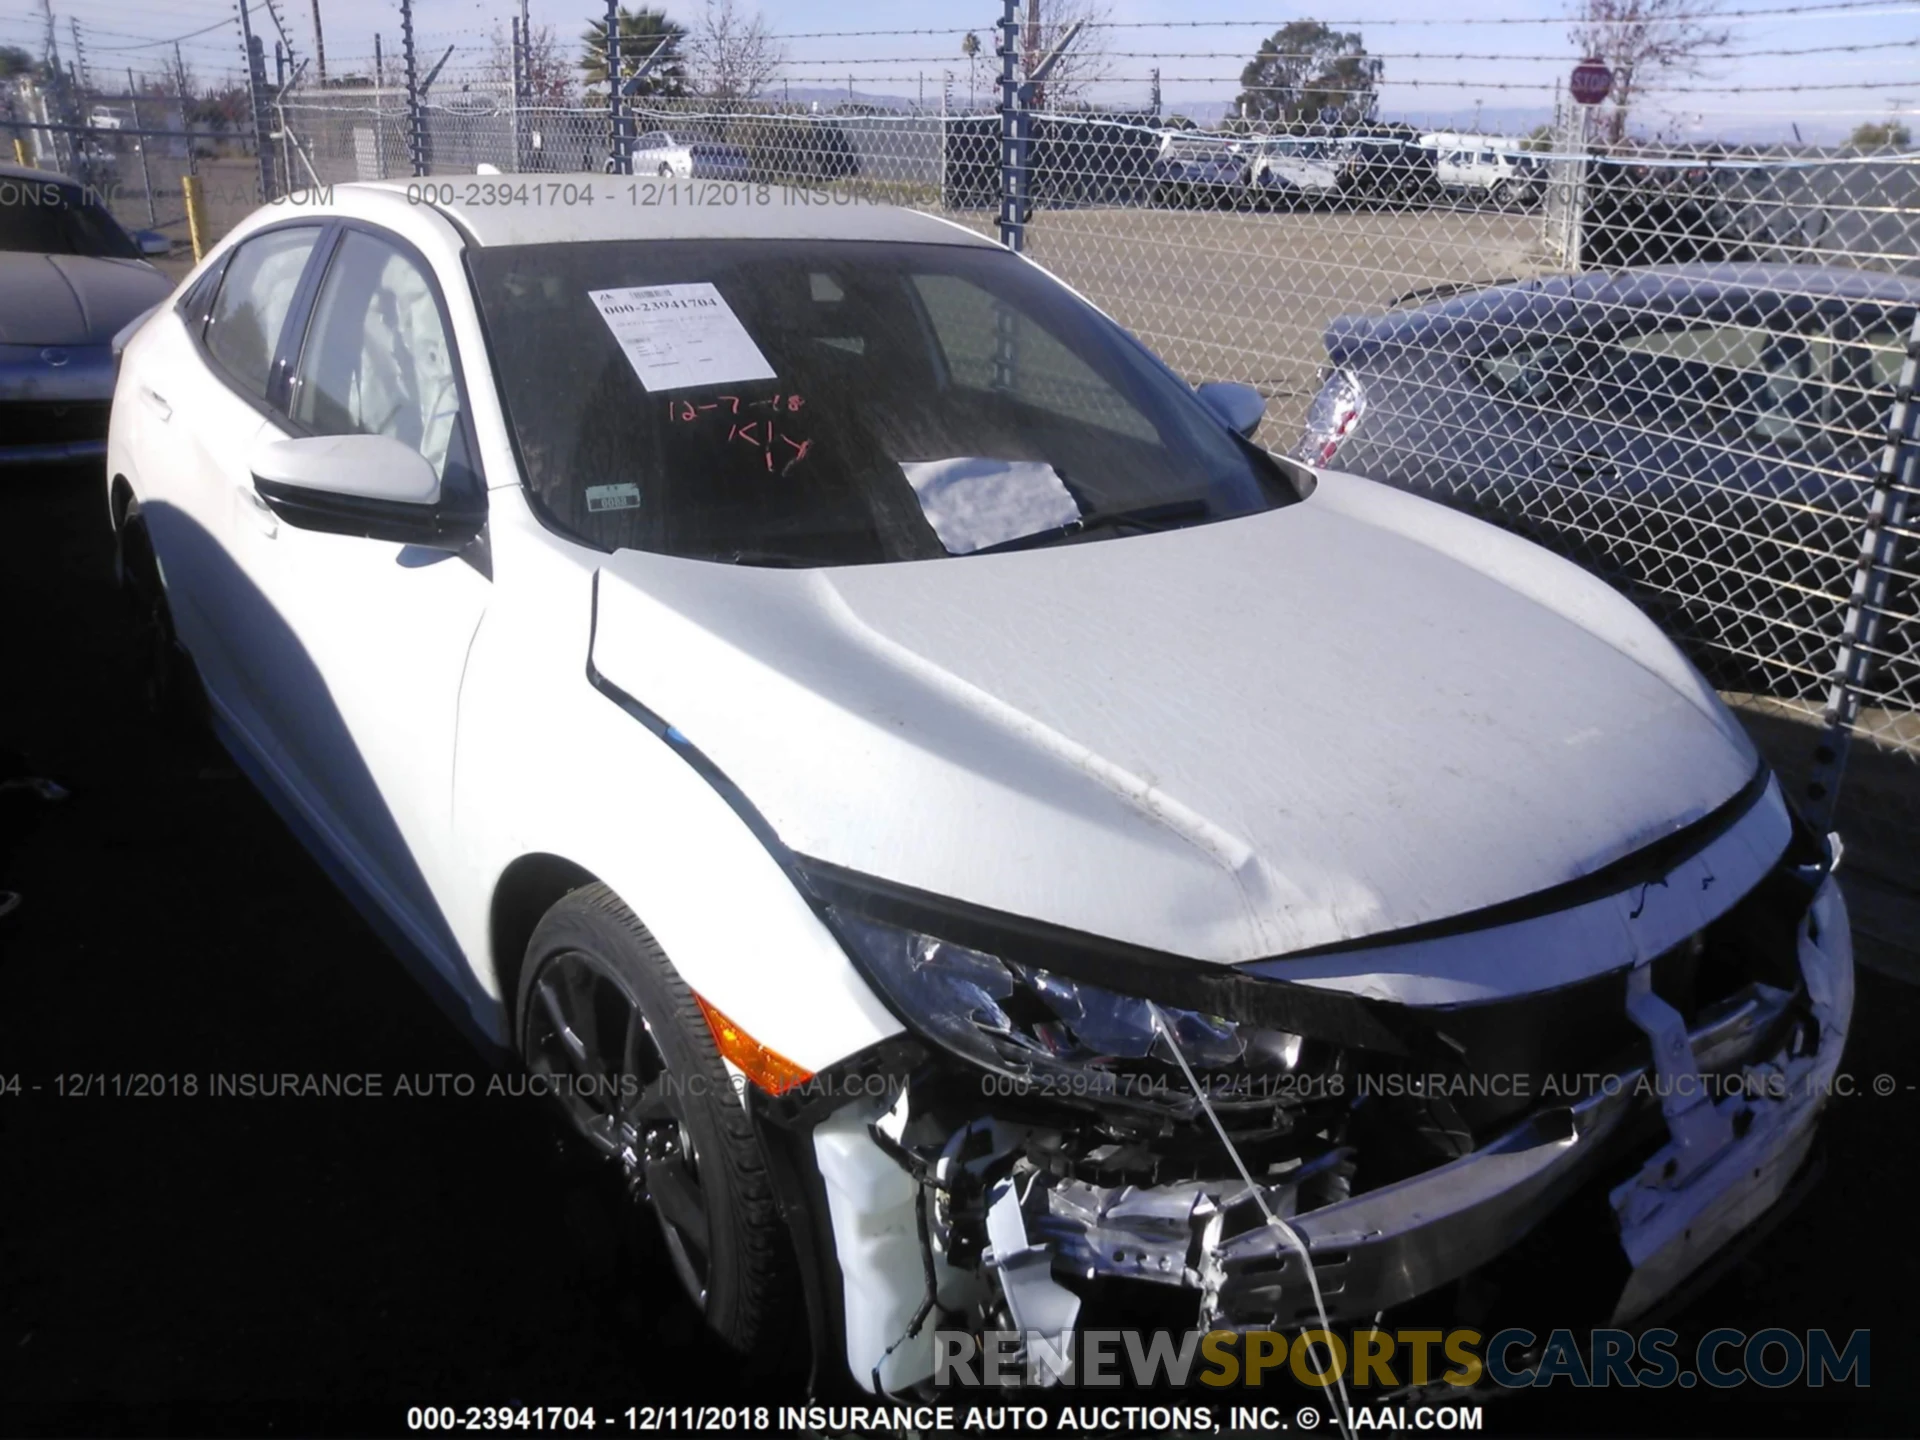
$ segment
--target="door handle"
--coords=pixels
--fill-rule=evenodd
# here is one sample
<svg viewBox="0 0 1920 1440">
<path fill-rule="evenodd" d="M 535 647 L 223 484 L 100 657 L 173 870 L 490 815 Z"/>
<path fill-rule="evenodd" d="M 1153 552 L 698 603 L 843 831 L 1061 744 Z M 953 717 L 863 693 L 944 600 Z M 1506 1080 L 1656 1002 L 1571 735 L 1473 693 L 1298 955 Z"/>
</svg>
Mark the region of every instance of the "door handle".
<svg viewBox="0 0 1920 1440">
<path fill-rule="evenodd" d="M 242 512 L 244 522 L 266 538 L 274 538 L 277 534 L 278 523 L 277 518 L 265 499 L 252 489 L 236 489 L 234 493 L 234 505 L 236 510 Z"/>
<path fill-rule="evenodd" d="M 142 385 L 139 392 L 142 399 L 159 417 L 163 422 L 169 420 L 172 412 L 170 405 L 162 395 Z"/>
</svg>

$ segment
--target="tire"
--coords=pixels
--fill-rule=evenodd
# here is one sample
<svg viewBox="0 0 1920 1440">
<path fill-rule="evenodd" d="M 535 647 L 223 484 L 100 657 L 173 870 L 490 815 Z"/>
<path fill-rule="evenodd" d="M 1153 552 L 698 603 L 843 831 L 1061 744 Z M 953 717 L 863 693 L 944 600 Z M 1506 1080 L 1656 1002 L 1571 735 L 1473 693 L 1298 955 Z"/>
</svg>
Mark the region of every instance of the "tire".
<svg viewBox="0 0 1920 1440">
<path fill-rule="evenodd" d="M 656 174 L 660 177 L 665 178 L 672 177 L 674 173 L 672 167 L 669 163 L 663 162 L 659 164 Z"/>
<path fill-rule="evenodd" d="M 786 1233 L 759 1143 L 697 1002 L 646 928 L 605 885 L 594 884 L 573 892 L 546 913 L 529 942 L 516 1005 L 516 1042 L 532 1075 L 599 1081 L 600 1095 L 553 1095 L 573 1132 L 619 1168 L 634 1199 L 644 1199 L 658 1221 L 673 1270 L 710 1329 L 734 1351 L 766 1361 L 791 1344 L 793 1270 Z M 558 1031 L 563 1018 L 578 1046 L 569 1044 Z M 607 1098 L 605 1082 L 616 1077 L 619 1093 Z"/>
<path fill-rule="evenodd" d="M 1493 190 L 1493 199 L 1496 206 L 1504 210 L 1517 208 L 1522 198 L 1522 189 L 1515 181 L 1503 180 Z"/>
</svg>

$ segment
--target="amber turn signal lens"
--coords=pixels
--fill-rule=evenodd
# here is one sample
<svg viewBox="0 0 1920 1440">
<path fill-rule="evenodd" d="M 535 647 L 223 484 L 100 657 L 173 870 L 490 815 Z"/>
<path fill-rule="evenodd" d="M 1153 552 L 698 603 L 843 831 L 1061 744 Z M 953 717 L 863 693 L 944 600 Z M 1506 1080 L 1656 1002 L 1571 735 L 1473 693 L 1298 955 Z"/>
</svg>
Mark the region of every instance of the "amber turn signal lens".
<svg viewBox="0 0 1920 1440">
<path fill-rule="evenodd" d="M 771 1095 L 778 1096 L 812 1078 L 812 1073 L 757 1041 L 728 1017 L 696 993 L 696 999 L 722 1056 L 741 1069 L 752 1082 Z"/>
</svg>

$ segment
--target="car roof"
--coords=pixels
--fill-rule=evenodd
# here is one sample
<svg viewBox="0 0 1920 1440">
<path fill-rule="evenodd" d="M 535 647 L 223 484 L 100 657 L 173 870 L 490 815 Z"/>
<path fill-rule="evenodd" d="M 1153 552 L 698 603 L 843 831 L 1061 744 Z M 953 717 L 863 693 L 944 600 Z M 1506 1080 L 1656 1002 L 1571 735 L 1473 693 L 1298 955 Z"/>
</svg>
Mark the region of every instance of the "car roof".
<svg viewBox="0 0 1920 1440">
<path fill-rule="evenodd" d="M 1338 360 L 1358 347 L 1383 344 L 1449 347 L 1473 353 L 1510 339 L 1520 331 L 1538 337 L 1615 329 L 1626 320 L 1652 316 L 1725 320 L 1783 310 L 1790 313 L 1812 310 L 1827 301 L 1901 307 L 1920 304 L 1920 278 L 1848 267 L 1737 262 L 1703 263 L 1596 270 L 1576 275 L 1550 275 L 1447 295 L 1422 306 L 1394 310 L 1378 316 L 1343 315 L 1331 323 L 1325 337 L 1329 355 Z"/>
<path fill-rule="evenodd" d="M 426 200 L 480 247 L 633 239 L 775 239 L 874 241 L 986 246 L 997 242 L 949 220 L 849 193 L 792 185 L 694 180 L 658 180 L 584 172 L 573 174 L 453 176 L 343 184 L 334 187 L 336 196 L 395 197 L 414 203 Z M 579 198 L 590 191 L 592 204 Z"/>
</svg>

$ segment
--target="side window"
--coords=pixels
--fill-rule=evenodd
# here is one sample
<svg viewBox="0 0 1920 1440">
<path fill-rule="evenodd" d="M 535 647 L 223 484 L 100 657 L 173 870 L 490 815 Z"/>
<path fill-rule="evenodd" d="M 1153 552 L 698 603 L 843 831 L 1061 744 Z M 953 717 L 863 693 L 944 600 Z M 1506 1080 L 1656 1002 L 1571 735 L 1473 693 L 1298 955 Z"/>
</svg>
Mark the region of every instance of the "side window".
<svg viewBox="0 0 1920 1440">
<path fill-rule="evenodd" d="M 385 434 L 418 450 L 446 480 L 450 462 L 460 460 L 459 392 L 450 348 L 432 289 L 415 262 L 391 245 L 363 232 L 349 230 L 328 265 L 296 372 L 291 418 L 316 434 Z"/>
<path fill-rule="evenodd" d="M 1027 317 L 1007 312 L 988 294 L 964 279 L 950 275 L 924 274 L 913 278 L 954 384 L 972 389 L 1002 391 L 1023 403 L 1157 445 L 1160 437 L 1146 417 L 1048 332 Z"/>
<path fill-rule="evenodd" d="M 1582 364 L 1581 346 L 1573 340 L 1559 339 L 1478 356 L 1470 361 L 1471 368 L 1481 381 L 1496 392 L 1514 401 L 1540 403 L 1556 400 L 1579 375 Z"/>
<path fill-rule="evenodd" d="M 256 398 L 264 399 L 268 390 L 269 372 L 285 320 L 308 258 L 320 234 L 320 227 L 300 227 L 270 232 L 241 243 L 228 262 L 203 333 L 205 347 L 236 383 Z"/>
</svg>

